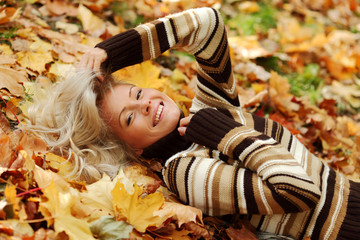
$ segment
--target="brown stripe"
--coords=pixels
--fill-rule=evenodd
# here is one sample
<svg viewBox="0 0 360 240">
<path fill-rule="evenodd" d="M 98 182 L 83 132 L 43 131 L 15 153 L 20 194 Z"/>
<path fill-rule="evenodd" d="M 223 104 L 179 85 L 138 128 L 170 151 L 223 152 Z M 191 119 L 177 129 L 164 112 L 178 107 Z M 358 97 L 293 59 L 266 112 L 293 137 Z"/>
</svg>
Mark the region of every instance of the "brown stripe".
<svg viewBox="0 0 360 240">
<path fill-rule="evenodd" d="M 215 172 L 212 185 L 212 190 L 211 188 L 212 194 L 212 204 L 214 212 L 213 213 L 214 216 L 220 215 L 220 211 L 218 210 L 222 207 L 221 206 L 219 202 L 220 196 L 220 183 L 222 172 L 225 166 L 226 165 L 222 164 L 218 166 Z"/>
<path fill-rule="evenodd" d="M 150 51 L 149 46 L 149 41 L 148 36 L 146 30 L 141 27 L 138 27 L 134 29 L 140 34 L 142 44 L 143 56 L 143 60 L 145 61 L 151 59 Z"/>
<path fill-rule="evenodd" d="M 156 57 L 160 55 L 161 54 L 160 45 L 159 39 L 158 36 L 155 25 L 153 24 L 158 24 L 161 22 L 159 21 L 155 21 L 152 23 L 147 23 L 146 25 L 151 29 L 151 33 L 152 37 L 154 50 L 155 54 Z"/>
</svg>

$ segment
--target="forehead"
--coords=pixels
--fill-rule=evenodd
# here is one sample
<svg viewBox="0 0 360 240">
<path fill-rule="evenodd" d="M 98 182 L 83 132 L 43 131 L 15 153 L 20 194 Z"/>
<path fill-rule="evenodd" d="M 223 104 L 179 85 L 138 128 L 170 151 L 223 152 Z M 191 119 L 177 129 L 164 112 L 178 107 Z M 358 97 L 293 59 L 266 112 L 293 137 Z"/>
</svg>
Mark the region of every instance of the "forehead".
<svg viewBox="0 0 360 240">
<path fill-rule="evenodd" d="M 129 98 L 129 94 L 130 88 L 134 87 L 133 85 L 125 84 L 120 84 L 122 85 L 117 85 L 112 88 L 112 89 L 108 90 L 104 96 L 103 100 L 101 104 L 102 115 L 105 120 L 110 121 L 117 115 L 126 104 L 126 103 Z"/>
</svg>

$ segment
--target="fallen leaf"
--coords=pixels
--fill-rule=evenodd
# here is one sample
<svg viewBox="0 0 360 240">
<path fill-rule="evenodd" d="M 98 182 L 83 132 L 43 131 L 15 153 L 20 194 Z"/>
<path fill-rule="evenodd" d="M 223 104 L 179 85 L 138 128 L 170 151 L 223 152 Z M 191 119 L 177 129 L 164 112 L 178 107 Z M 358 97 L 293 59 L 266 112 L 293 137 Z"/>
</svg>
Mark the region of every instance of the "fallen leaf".
<svg viewBox="0 0 360 240">
<path fill-rule="evenodd" d="M 241 229 L 236 229 L 232 227 L 227 228 L 226 231 L 227 234 L 231 240 L 255 240 L 259 239 L 255 236 L 256 235 L 243 226 L 242 227 Z"/>
<path fill-rule="evenodd" d="M 133 231 L 133 226 L 130 225 L 123 221 L 116 221 L 114 217 L 110 216 L 101 216 L 100 219 L 91 223 L 90 228 L 92 232 L 97 239 L 106 240 L 112 240 L 125 239 L 129 238 L 129 233 Z"/>
<path fill-rule="evenodd" d="M 106 28 L 104 21 L 95 15 L 87 8 L 84 5 L 80 4 L 78 8 L 78 16 L 77 16 L 80 20 L 85 31 L 89 33 L 90 35 L 99 37 L 100 36 L 105 32 L 105 26 Z"/>
<path fill-rule="evenodd" d="M 63 0 L 46 0 L 45 5 L 50 12 L 57 16 L 65 14 L 69 16 L 76 17 L 78 12 L 78 11 L 77 7 L 73 6 L 71 1 Z"/>
<path fill-rule="evenodd" d="M 165 202 L 160 210 L 154 212 L 155 217 L 156 216 L 169 218 L 171 217 L 176 220 L 177 220 L 178 224 L 178 227 L 181 227 L 183 223 L 193 222 L 195 223 L 199 221 L 202 223 L 202 213 L 200 209 L 186 205 L 181 204 L 174 202 Z"/>
<path fill-rule="evenodd" d="M 18 60 L 22 67 L 30 69 L 37 72 L 39 74 L 43 73 L 46 69 L 46 64 L 50 63 L 53 59 L 51 54 L 50 52 L 36 51 L 38 52 L 28 51 L 22 51 L 17 53 L 16 53 Z"/>
<path fill-rule="evenodd" d="M 16 96 L 22 96 L 24 93 L 23 86 L 20 84 L 28 81 L 27 77 L 24 74 L 24 72 L 14 70 L 6 67 L 0 66 L 0 88 L 5 88 L 9 90 L 11 94 L 15 95 Z"/>
<path fill-rule="evenodd" d="M 166 85 L 166 78 L 160 77 L 160 69 L 155 66 L 151 61 L 145 61 L 145 62 L 124 68 L 119 70 L 114 73 L 114 75 L 117 79 L 129 82 L 138 86 L 142 88 L 152 88 L 162 90 L 164 85 Z"/>
<path fill-rule="evenodd" d="M 153 212 L 160 209 L 164 202 L 164 198 L 162 194 L 158 192 L 153 193 L 146 196 L 142 197 L 143 190 L 135 184 L 133 192 L 131 194 L 127 192 L 123 184 L 118 181 L 115 186 L 111 193 L 113 197 L 113 202 L 115 214 L 117 220 L 125 219 L 130 224 L 134 226 L 134 228 L 140 232 L 144 232 L 148 226 L 159 226 L 167 219 L 156 216 L 154 216 Z"/>
<path fill-rule="evenodd" d="M 69 235 L 70 239 L 74 240 L 81 239 L 94 239 L 90 230 L 89 224 L 84 220 L 76 218 L 71 215 L 71 207 L 75 204 L 75 199 L 71 192 L 67 191 L 62 191 L 52 180 L 45 189 L 43 189 L 44 196 L 47 198 L 47 201 L 40 202 L 39 209 L 43 215 L 47 218 L 48 226 L 54 224 L 55 231 L 58 232 L 65 231 Z"/>
</svg>

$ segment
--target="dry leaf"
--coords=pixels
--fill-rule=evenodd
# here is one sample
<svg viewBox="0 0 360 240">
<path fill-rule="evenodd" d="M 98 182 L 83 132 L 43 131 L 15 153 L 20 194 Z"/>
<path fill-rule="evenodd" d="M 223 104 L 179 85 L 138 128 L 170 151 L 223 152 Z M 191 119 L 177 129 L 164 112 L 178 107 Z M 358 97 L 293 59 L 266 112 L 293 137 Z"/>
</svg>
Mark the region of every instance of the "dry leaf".
<svg viewBox="0 0 360 240">
<path fill-rule="evenodd" d="M 105 31 L 106 26 L 105 25 L 104 21 L 95 15 L 87 8 L 81 4 L 78 8 L 78 17 L 80 20 L 85 31 L 89 33 L 90 35 L 98 37 L 102 35 Z"/>
<path fill-rule="evenodd" d="M 165 202 L 161 209 L 157 211 L 154 212 L 155 217 L 156 216 L 169 218 L 171 217 L 176 220 L 177 220 L 178 223 L 178 227 L 180 227 L 185 223 L 192 222 L 197 223 L 195 222 L 200 221 L 202 224 L 202 213 L 200 209 L 193 207 L 173 202 Z"/>
<path fill-rule="evenodd" d="M 115 186 L 111 193 L 113 197 L 113 202 L 115 213 L 116 219 L 119 220 L 125 219 L 130 224 L 134 226 L 134 228 L 140 232 L 145 232 L 146 228 L 150 226 L 159 226 L 167 219 L 158 216 L 154 216 L 153 212 L 157 210 L 161 207 L 164 202 L 164 198 L 162 194 L 158 192 L 153 193 L 146 196 L 142 197 L 143 190 L 135 184 L 133 192 L 131 194 L 127 192 L 123 184 L 118 181 Z"/>
<path fill-rule="evenodd" d="M 46 0 L 46 1 L 45 5 L 50 12 L 57 16 L 65 14 L 69 16 L 76 17 L 77 15 L 78 10 L 77 7 L 73 6 L 71 1 L 63 0 Z"/>
<path fill-rule="evenodd" d="M 44 195 L 48 200 L 40 202 L 39 209 L 44 216 L 48 218 L 48 226 L 54 224 L 55 231 L 58 232 L 65 231 L 69 235 L 70 239 L 74 240 L 81 239 L 94 239 L 90 230 L 89 224 L 84 220 L 78 219 L 71 215 L 71 207 L 74 205 L 76 198 L 68 191 L 65 192 L 58 188 L 54 181 L 51 181 L 49 185 L 43 191 Z"/>
<path fill-rule="evenodd" d="M 28 81 L 27 77 L 24 74 L 24 72 L 17 71 L 10 68 L 0 66 L 0 88 L 5 88 L 9 90 L 11 94 L 18 96 L 22 96 L 24 93 L 23 86 L 20 84 Z"/>
<path fill-rule="evenodd" d="M 161 90 L 165 84 L 166 78 L 160 77 L 160 69 L 155 66 L 151 61 L 147 61 L 142 63 L 127 67 L 123 69 L 119 70 L 114 73 L 114 76 L 121 80 L 127 81 L 131 83 L 136 85 L 141 88 L 152 88 L 156 89 Z"/>
<path fill-rule="evenodd" d="M 231 240 L 255 240 L 259 239 L 255 236 L 255 234 L 250 231 L 243 225 L 241 229 L 236 229 L 232 227 L 227 228 L 226 231 L 227 234 Z"/>
</svg>

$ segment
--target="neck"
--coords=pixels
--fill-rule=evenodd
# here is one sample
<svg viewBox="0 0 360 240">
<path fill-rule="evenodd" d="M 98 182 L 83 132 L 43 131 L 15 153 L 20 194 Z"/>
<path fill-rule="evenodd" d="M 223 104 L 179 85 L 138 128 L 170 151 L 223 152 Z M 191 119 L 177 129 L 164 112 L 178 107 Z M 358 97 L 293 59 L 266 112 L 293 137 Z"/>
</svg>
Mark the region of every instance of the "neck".
<svg viewBox="0 0 360 240">
<path fill-rule="evenodd" d="M 180 119 L 184 117 L 184 115 L 182 111 L 181 112 L 179 120 L 179 121 L 177 125 L 173 131 L 148 147 L 143 150 L 142 156 L 145 158 L 156 158 L 161 159 L 165 161 L 166 160 L 173 155 L 185 149 L 189 146 L 191 142 L 188 141 L 184 136 L 180 136 L 177 129 L 179 125 Z"/>
</svg>

